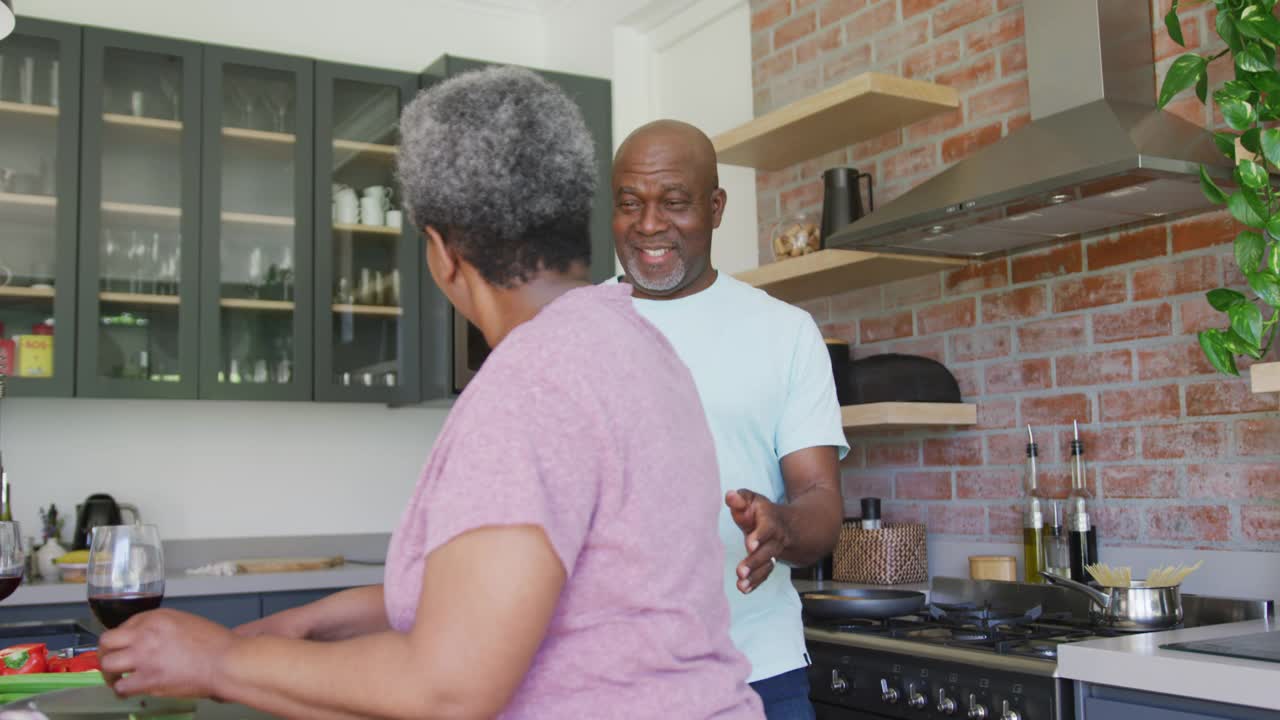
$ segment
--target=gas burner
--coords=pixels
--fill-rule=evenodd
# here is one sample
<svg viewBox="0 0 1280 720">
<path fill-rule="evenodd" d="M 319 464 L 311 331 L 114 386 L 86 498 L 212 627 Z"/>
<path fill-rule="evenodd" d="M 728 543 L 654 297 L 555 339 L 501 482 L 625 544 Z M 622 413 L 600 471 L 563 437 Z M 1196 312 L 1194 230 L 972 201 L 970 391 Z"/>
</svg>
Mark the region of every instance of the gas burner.
<svg viewBox="0 0 1280 720">
<path fill-rule="evenodd" d="M 1010 650 L 1014 654 L 1023 655 L 1040 658 L 1049 659 L 1056 659 L 1058 654 L 1058 643 L 1051 641 L 1030 641 L 1015 646 Z"/>
<path fill-rule="evenodd" d="M 935 641 L 948 641 L 965 643 L 982 642 L 988 641 L 992 637 L 989 633 L 971 628 L 966 628 L 933 626 L 908 631 L 902 635 L 907 638 Z"/>
<path fill-rule="evenodd" d="M 949 625 L 972 626 L 985 630 L 1018 626 L 1034 622 L 1040 619 L 1044 610 L 1038 605 L 1023 613 L 1019 613 L 995 608 L 988 604 L 981 607 L 971 604 L 951 604 L 931 603 L 928 610 L 929 616 L 935 620 Z"/>
</svg>

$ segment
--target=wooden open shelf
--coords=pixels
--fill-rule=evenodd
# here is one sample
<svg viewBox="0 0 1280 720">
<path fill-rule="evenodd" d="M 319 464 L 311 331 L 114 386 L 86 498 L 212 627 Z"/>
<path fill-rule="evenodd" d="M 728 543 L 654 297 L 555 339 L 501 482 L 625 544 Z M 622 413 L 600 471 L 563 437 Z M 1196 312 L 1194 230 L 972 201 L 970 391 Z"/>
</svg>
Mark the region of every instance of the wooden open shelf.
<svg viewBox="0 0 1280 720">
<path fill-rule="evenodd" d="M 30 104 L 6 101 L 0 101 L 0 113 L 7 113 L 47 117 L 57 117 L 59 114 L 59 108 L 52 106 Z"/>
<path fill-rule="evenodd" d="M 177 219 L 181 217 L 181 209 L 176 207 L 158 206 L 108 201 L 104 201 L 101 206 L 104 213 L 114 213 L 159 218 L 168 218 Z"/>
<path fill-rule="evenodd" d="M 1250 367 L 1251 388 L 1253 393 L 1274 392 L 1280 392 L 1280 361 L 1256 364 Z"/>
<path fill-rule="evenodd" d="M 281 216 L 232 212 L 223 212 L 220 217 L 224 223 L 232 223 L 262 225 L 285 227 L 294 227 L 296 223 L 295 218 L 288 216 Z"/>
<path fill-rule="evenodd" d="M 234 127 L 222 127 L 222 133 L 223 137 L 259 142 L 285 144 L 292 144 L 296 142 L 296 138 L 294 134 Z"/>
<path fill-rule="evenodd" d="M 342 313 L 356 315 L 361 315 L 395 317 L 402 315 L 402 308 L 393 306 L 354 305 L 348 304 L 334 304 L 331 309 L 335 313 Z"/>
<path fill-rule="evenodd" d="M 291 312 L 295 310 L 296 304 L 291 301 L 281 301 L 239 298 L 224 298 L 219 301 L 222 308 L 253 310 Z"/>
<path fill-rule="evenodd" d="M 99 301 L 123 304 L 175 306 L 180 305 L 180 297 L 176 295 L 165 295 L 110 292 L 99 292 Z"/>
<path fill-rule="evenodd" d="M 0 192 L 0 204 L 19 205 L 28 207 L 47 208 L 52 209 L 56 207 L 57 202 L 56 197 L 51 195 L 33 194 L 8 193 Z"/>
<path fill-rule="evenodd" d="M 398 150 L 397 146 L 339 139 L 334 139 L 333 146 L 335 150 L 356 153 L 365 153 L 383 155 L 392 157 L 396 154 Z"/>
<path fill-rule="evenodd" d="M 828 249 L 799 257 L 778 261 L 735 274 L 737 279 L 764 290 L 778 299 L 788 302 L 801 302 L 809 299 L 892 282 L 912 277 L 956 268 L 964 265 L 967 261 L 960 259 L 874 253 L 852 250 Z"/>
<path fill-rule="evenodd" d="M 882 402 L 861 405 L 845 406 L 841 408 L 843 426 L 846 431 L 896 429 L 967 425 L 977 424 L 977 406 L 973 404 L 950 403 Z"/>
<path fill-rule="evenodd" d="M 50 288 L 15 287 L 5 286 L 7 287 L 0 287 L 0 298 L 38 298 L 51 299 L 55 297 L 55 290 Z"/>
<path fill-rule="evenodd" d="M 118 126 L 169 131 L 181 131 L 184 123 L 174 120 L 167 120 L 158 118 L 144 117 L 112 113 L 104 113 L 103 118 L 105 124 Z"/>
<path fill-rule="evenodd" d="M 334 223 L 333 230 L 339 232 L 349 232 L 355 234 L 373 234 L 393 236 L 399 236 L 402 232 L 401 228 L 390 226 L 382 226 L 355 224 L 350 224 Z"/>
<path fill-rule="evenodd" d="M 719 162 L 765 170 L 777 170 L 917 122 L 939 113 L 960 107 L 958 95 L 953 88 L 869 71 L 826 90 L 792 103 L 717 136 L 713 140 Z"/>
</svg>

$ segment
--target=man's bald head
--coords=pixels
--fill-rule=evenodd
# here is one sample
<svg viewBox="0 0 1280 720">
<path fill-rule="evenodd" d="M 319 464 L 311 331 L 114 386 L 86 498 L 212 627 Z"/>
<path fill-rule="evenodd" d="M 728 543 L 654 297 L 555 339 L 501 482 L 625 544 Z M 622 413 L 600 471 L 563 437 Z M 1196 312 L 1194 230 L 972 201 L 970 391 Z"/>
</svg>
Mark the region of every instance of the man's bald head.
<svg viewBox="0 0 1280 720">
<path fill-rule="evenodd" d="M 705 133 L 695 126 L 678 120 L 661 119 L 641 126 L 628 135 L 620 145 L 615 156 L 615 167 L 637 154 L 643 155 L 656 146 L 681 153 L 688 167 L 709 184 L 708 190 L 719 187 L 716 154 L 713 143 Z"/>
</svg>

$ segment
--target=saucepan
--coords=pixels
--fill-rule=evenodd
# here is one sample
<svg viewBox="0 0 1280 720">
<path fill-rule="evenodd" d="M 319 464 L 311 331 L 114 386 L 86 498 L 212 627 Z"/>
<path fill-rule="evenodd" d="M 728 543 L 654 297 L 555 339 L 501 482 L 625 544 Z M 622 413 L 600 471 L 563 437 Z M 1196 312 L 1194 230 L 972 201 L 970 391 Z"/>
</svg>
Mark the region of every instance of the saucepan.
<svg viewBox="0 0 1280 720">
<path fill-rule="evenodd" d="M 921 609 L 925 603 L 925 594 L 916 591 L 871 589 L 831 589 L 804 592 L 800 595 L 804 612 L 814 619 L 830 620 L 853 619 L 880 619 L 908 615 Z"/>
<path fill-rule="evenodd" d="M 1094 614 L 1099 622 L 1113 629 L 1123 631 L 1142 631 L 1171 628 L 1180 624 L 1184 616 L 1179 585 L 1150 587 L 1144 581 L 1133 581 L 1126 587 L 1111 587 L 1100 590 L 1050 572 L 1041 572 L 1042 576 L 1054 584 L 1085 594 L 1098 610 Z"/>
</svg>

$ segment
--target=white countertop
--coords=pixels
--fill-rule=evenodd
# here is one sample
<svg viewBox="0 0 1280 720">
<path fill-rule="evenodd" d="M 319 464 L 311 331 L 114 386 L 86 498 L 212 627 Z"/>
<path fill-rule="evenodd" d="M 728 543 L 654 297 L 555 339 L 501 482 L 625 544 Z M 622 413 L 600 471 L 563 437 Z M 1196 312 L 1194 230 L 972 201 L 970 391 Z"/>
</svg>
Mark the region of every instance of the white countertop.
<svg viewBox="0 0 1280 720">
<path fill-rule="evenodd" d="M 1280 664 L 1160 648 L 1169 643 L 1217 639 L 1280 630 L 1275 620 L 1257 620 L 1064 644 L 1059 648 L 1058 673 L 1061 677 L 1098 684 L 1280 711 L 1280 693 L 1275 692 L 1280 680 Z"/>
</svg>

